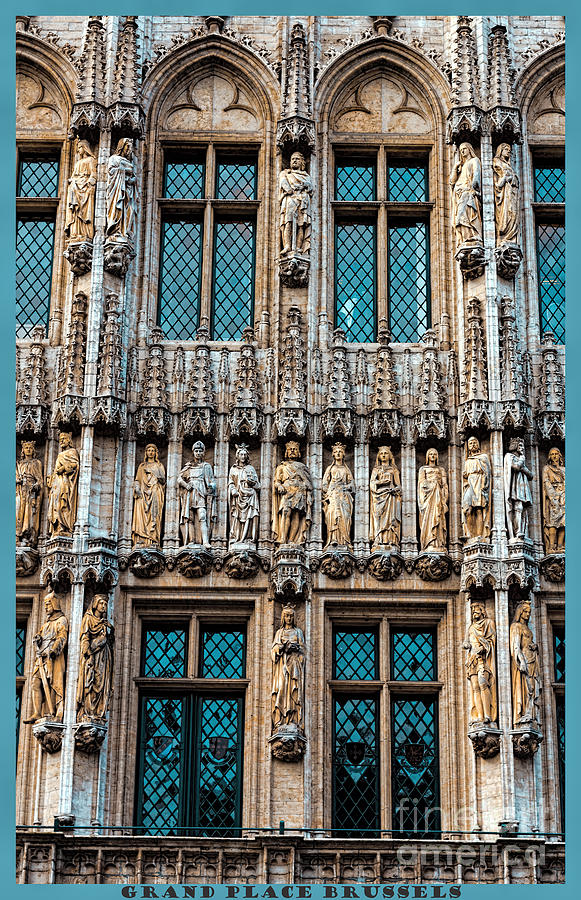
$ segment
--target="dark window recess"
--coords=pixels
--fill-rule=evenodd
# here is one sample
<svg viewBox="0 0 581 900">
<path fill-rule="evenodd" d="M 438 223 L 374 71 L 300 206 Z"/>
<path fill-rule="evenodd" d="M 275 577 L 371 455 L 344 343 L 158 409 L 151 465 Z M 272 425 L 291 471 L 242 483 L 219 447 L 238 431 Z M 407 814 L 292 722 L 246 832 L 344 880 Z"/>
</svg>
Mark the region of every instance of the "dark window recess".
<svg viewBox="0 0 581 900">
<path fill-rule="evenodd" d="M 55 224 L 53 219 L 45 217 L 19 217 L 17 221 L 16 264 L 16 335 L 18 339 L 25 339 L 30 337 L 35 326 L 39 325 L 47 326 L 49 314 L 52 274 Z"/>
<path fill-rule="evenodd" d="M 166 338 L 170 340 L 194 340 L 199 323 L 202 234 L 202 223 L 195 221 L 164 221 L 162 228 L 162 243 L 159 290 L 159 323 Z"/>
<path fill-rule="evenodd" d="M 153 832 L 172 833 L 175 828 L 184 824 L 183 810 L 187 756 L 185 752 L 186 731 L 185 697 L 145 697 L 142 703 L 141 744 L 141 764 L 139 792 L 139 825 Z"/>
<path fill-rule="evenodd" d="M 253 318 L 255 251 L 255 224 L 249 221 L 217 222 L 215 227 L 212 334 L 214 340 L 224 341 L 241 340 L 243 329 L 252 324 Z"/>
<path fill-rule="evenodd" d="M 378 678 L 377 665 L 377 633 L 368 630 L 335 631 L 334 674 L 335 679 L 356 680 L 373 680 Z"/>
<path fill-rule="evenodd" d="M 565 169 L 564 165 L 552 165 L 548 164 L 542 165 L 535 165 L 534 170 L 534 179 L 535 201 L 542 203 L 565 203 Z"/>
<path fill-rule="evenodd" d="M 245 674 L 245 635 L 243 631 L 237 630 L 209 630 L 202 632 L 201 669 L 200 676 L 206 678 L 242 678 Z"/>
<path fill-rule="evenodd" d="M 429 280 L 428 231 L 426 222 L 418 222 L 411 224 L 392 225 L 388 230 L 389 304 L 389 322 L 392 340 L 396 342 L 418 342 L 429 325 Z"/>
<path fill-rule="evenodd" d="M 558 628 L 553 629 L 554 637 L 554 653 L 555 675 L 555 682 L 565 683 L 565 634 L 564 629 Z"/>
<path fill-rule="evenodd" d="M 198 757 L 198 769 L 199 775 L 198 788 L 195 792 L 196 802 L 196 824 L 203 827 L 203 834 L 213 836 L 231 835 L 240 821 L 241 767 L 240 763 L 241 747 L 241 701 L 237 699 L 203 697 L 200 701 L 200 715 Z"/>
<path fill-rule="evenodd" d="M 561 813 L 561 830 L 565 831 L 565 801 L 566 797 L 565 792 L 565 700 L 564 696 L 556 697 L 557 742 L 558 746 L 558 754 L 560 793 Z"/>
<path fill-rule="evenodd" d="M 399 698 L 392 695 L 392 790 L 393 830 L 400 835 L 411 837 L 432 836 L 440 830 L 438 752 L 437 700 L 432 699 L 416 698 Z"/>
<path fill-rule="evenodd" d="M 427 200 L 427 170 L 425 166 L 411 166 L 392 164 L 388 164 L 388 200 L 394 202 L 418 202 Z"/>
<path fill-rule="evenodd" d="M 251 200 L 256 198 L 256 179 L 257 171 L 256 162 L 252 161 L 246 162 L 232 162 L 223 160 L 218 162 L 217 185 L 216 195 L 218 199 Z"/>
<path fill-rule="evenodd" d="M 348 342 L 371 342 L 375 340 L 376 328 L 376 224 L 358 223 L 336 224 L 335 236 L 336 327 L 344 329 Z"/>
<path fill-rule="evenodd" d="M 26 625 L 22 625 L 18 624 L 16 630 L 16 675 L 20 676 L 24 675 L 25 647 L 26 641 Z"/>
<path fill-rule="evenodd" d="M 142 661 L 142 674 L 148 677 L 169 678 L 186 676 L 187 631 L 182 628 L 148 628 L 144 631 Z"/>
<path fill-rule="evenodd" d="M 339 201 L 349 201 L 353 202 L 372 201 L 376 199 L 376 188 L 375 167 L 374 163 L 360 163 L 338 164 L 336 168 L 335 199 Z"/>
<path fill-rule="evenodd" d="M 337 829 L 334 837 L 378 837 L 379 819 L 379 757 L 377 731 L 377 700 L 373 697 L 336 697 L 334 701 L 333 791 L 333 829 Z"/>
<path fill-rule="evenodd" d="M 557 343 L 564 343 L 565 339 L 565 228 L 563 224 L 539 224 L 537 226 L 537 255 L 541 326 L 542 333 L 549 331 L 553 333 Z"/>
<path fill-rule="evenodd" d="M 58 159 L 40 155 L 38 156 L 27 155 L 20 158 L 18 175 L 17 192 L 17 197 L 56 197 L 58 193 L 59 163 Z"/>
<path fill-rule="evenodd" d="M 392 651 L 391 655 L 392 665 L 391 677 L 395 680 L 413 681 L 432 681 L 436 680 L 435 655 L 435 637 L 432 631 L 392 631 L 391 635 Z"/>
<path fill-rule="evenodd" d="M 202 198 L 204 194 L 205 164 L 201 161 L 176 159 L 166 161 L 164 176 L 164 183 L 163 196 L 169 198 L 192 199 Z"/>
</svg>

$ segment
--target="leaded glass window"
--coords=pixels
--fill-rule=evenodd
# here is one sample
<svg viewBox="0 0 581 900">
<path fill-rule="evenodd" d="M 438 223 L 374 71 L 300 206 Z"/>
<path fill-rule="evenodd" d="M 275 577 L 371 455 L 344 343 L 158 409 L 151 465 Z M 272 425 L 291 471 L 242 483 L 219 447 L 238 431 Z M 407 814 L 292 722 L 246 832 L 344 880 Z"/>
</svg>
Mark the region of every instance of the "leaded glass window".
<svg viewBox="0 0 581 900">
<path fill-rule="evenodd" d="M 534 177 L 535 201 L 542 203 L 565 203 L 565 169 L 564 164 L 558 165 L 552 165 L 548 163 L 542 163 L 534 166 Z"/>
<path fill-rule="evenodd" d="M 20 157 L 17 190 L 17 197 L 56 197 L 58 193 L 59 162 L 58 158 L 41 155 L 27 155 Z"/>
<path fill-rule="evenodd" d="M 30 337 L 35 326 L 40 325 L 46 326 L 48 322 L 51 289 L 55 224 L 54 219 L 42 216 L 19 216 L 17 222 L 16 255 L 16 310 L 17 338 L 24 339 Z"/>
<path fill-rule="evenodd" d="M 334 675 L 335 679 L 354 680 L 374 680 L 378 678 L 377 641 L 377 632 L 370 630 L 359 630 L 336 630 L 335 635 L 334 660 Z"/>
<path fill-rule="evenodd" d="M 436 679 L 435 655 L 435 637 L 432 631 L 421 631 L 407 630 L 405 631 L 392 631 L 391 636 L 392 647 L 391 662 L 392 671 L 391 676 L 393 680 L 416 681 L 432 681 Z"/>
<path fill-rule="evenodd" d="M 241 700 L 233 698 L 218 698 L 202 697 L 200 703 L 199 750 L 199 784 L 196 793 L 196 824 L 203 829 L 200 833 L 205 835 L 226 836 L 233 834 L 233 830 L 239 823 L 241 780 L 240 758 L 241 754 L 241 737 L 240 732 Z"/>
<path fill-rule="evenodd" d="M 200 316 L 200 288 L 202 249 L 202 223 L 198 221 L 182 220 L 170 220 L 162 223 L 162 242 L 158 306 L 159 323 L 166 338 L 172 340 L 191 340 L 195 338 Z"/>
<path fill-rule="evenodd" d="M 186 199 L 202 198 L 204 194 L 205 166 L 203 160 L 187 159 L 177 159 L 173 160 L 166 160 L 164 179 L 163 197 Z"/>
<path fill-rule="evenodd" d="M 554 654 L 555 676 L 555 681 L 561 683 L 565 683 L 565 636 L 564 629 L 553 628 L 554 640 Z"/>
<path fill-rule="evenodd" d="M 201 665 L 201 677 L 208 678 L 243 678 L 245 673 L 245 635 L 243 631 L 222 629 L 218 630 L 210 629 L 202 631 Z"/>
<path fill-rule="evenodd" d="M 22 625 L 18 624 L 16 630 L 16 675 L 21 677 L 24 673 L 25 646 L 26 638 L 26 625 Z"/>
<path fill-rule="evenodd" d="M 351 342 L 367 342 L 375 340 L 376 324 L 376 229 L 375 223 L 352 222 L 336 224 L 335 255 L 336 325 L 345 331 L 347 340 Z"/>
<path fill-rule="evenodd" d="M 556 702 L 557 740 L 560 790 L 561 814 L 561 830 L 565 831 L 565 727 L 565 700 L 564 696 L 557 696 Z"/>
<path fill-rule="evenodd" d="M 432 834 L 440 830 L 439 801 L 438 744 L 437 702 L 433 699 L 392 696 L 392 799 L 393 831 L 414 837 Z"/>
<path fill-rule="evenodd" d="M 336 172 L 335 199 L 339 201 L 349 201 L 353 202 L 372 201 L 376 200 L 375 164 L 371 162 L 355 162 L 347 164 L 337 164 Z"/>
<path fill-rule="evenodd" d="M 254 279 L 255 257 L 255 226 L 253 221 L 222 221 L 216 223 L 214 246 L 214 273 L 212 323 L 212 335 L 215 340 L 222 341 L 241 340 L 243 329 L 251 324 L 253 319 Z"/>
<path fill-rule="evenodd" d="M 429 315 L 429 270 L 427 225 L 425 222 L 393 225 L 388 229 L 389 307 L 389 323 L 392 339 L 397 342 L 417 342 L 428 327 Z"/>
<path fill-rule="evenodd" d="M 138 824 L 152 832 L 172 833 L 178 827 L 184 824 L 184 806 L 185 772 L 189 755 L 185 751 L 186 729 L 185 698 L 178 696 L 168 697 L 144 697 L 142 705 L 141 744 L 141 767 L 138 797 Z"/>
<path fill-rule="evenodd" d="M 216 195 L 218 199 L 247 200 L 252 200 L 256 198 L 256 165 L 255 161 L 239 162 L 224 160 L 218 163 L 217 188 Z"/>
<path fill-rule="evenodd" d="M 427 200 L 427 167 L 395 164 L 388 164 L 387 170 L 388 200 L 392 202 L 415 202 Z"/>
<path fill-rule="evenodd" d="M 338 837 L 375 837 L 379 826 L 379 748 L 377 722 L 377 699 L 373 697 L 346 697 L 336 696 L 334 702 L 333 785 L 333 828 L 338 830 Z"/>
<path fill-rule="evenodd" d="M 548 223 L 537 223 L 537 256 L 539 291 L 541 318 L 541 332 L 552 331 L 558 343 L 564 343 L 565 337 L 565 229 L 564 225 Z"/>
<path fill-rule="evenodd" d="M 167 626 L 165 627 L 146 628 L 144 634 L 142 660 L 142 674 L 147 677 L 170 678 L 178 678 L 185 677 L 187 673 L 186 668 L 187 633 L 185 628 Z"/>
</svg>

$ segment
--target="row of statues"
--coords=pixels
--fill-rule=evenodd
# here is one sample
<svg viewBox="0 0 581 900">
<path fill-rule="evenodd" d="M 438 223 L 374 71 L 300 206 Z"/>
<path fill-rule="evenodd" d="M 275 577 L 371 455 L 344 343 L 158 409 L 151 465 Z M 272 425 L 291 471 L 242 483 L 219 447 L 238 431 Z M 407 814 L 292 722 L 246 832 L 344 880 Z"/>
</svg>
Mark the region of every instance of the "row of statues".
<svg viewBox="0 0 581 900">
<path fill-rule="evenodd" d="M 303 545 L 312 521 L 313 481 L 296 441 L 287 442 L 284 459 L 275 470 L 272 493 L 272 531 L 276 543 Z M 182 545 L 210 548 L 215 513 L 216 483 L 212 467 L 204 458 L 206 449 L 200 440 L 193 444 L 192 459 L 183 466 L 178 477 L 180 507 L 179 524 Z M 400 476 L 391 448 L 381 446 L 371 473 L 369 535 L 373 549 L 398 550 L 401 536 L 402 494 Z M 156 444 L 147 444 L 133 484 L 132 544 L 136 547 L 160 546 L 165 498 L 166 473 Z M 246 444 L 239 444 L 228 477 L 229 545 L 232 550 L 256 548 L 260 510 L 259 495 L 261 485 Z M 477 437 L 469 437 L 462 475 L 461 516 L 466 543 L 490 541 L 492 471 L 489 455 L 481 450 Z M 417 494 L 421 551 L 447 551 L 448 480 L 435 448 L 430 448 L 418 473 Z M 337 442 L 332 449 L 332 460 L 322 478 L 322 505 L 327 533 L 326 547 L 350 548 L 355 488 L 354 476 L 345 461 L 346 446 Z M 59 451 L 52 474 L 47 476 L 49 536 L 72 535 L 77 513 L 80 459 L 69 432 L 60 432 Z M 16 543 L 34 548 L 37 544 L 44 487 L 41 461 L 36 456 L 34 441 L 22 441 L 21 458 L 16 467 Z M 504 458 L 504 491 L 509 541 L 522 541 L 528 537 L 528 516 L 532 501 L 530 484 L 534 475 L 526 464 L 524 440 L 514 437 Z M 560 450 L 552 447 L 542 473 L 544 538 L 547 554 L 565 552 L 565 470 Z"/>
<path fill-rule="evenodd" d="M 450 183 L 452 191 L 452 218 L 458 245 L 482 244 L 483 236 L 481 193 L 482 170 L 480 161 L 470 143 L 464 142 L 459 147 L 450 176 Z M 494 187 L 496 242 L 498 246 L 507 243 L 515 243 L 518 235 L 519 200 L 519 179 L 511 164 L 511 145 L 502 142 L 497 149 L 492 164 Z"/>
</svg>

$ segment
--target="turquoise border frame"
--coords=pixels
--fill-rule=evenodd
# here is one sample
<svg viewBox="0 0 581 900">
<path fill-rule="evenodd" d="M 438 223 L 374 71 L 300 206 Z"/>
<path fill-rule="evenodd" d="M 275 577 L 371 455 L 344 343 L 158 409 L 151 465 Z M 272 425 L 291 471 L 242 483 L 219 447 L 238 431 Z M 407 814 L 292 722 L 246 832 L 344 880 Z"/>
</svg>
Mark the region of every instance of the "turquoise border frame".
<svg viewBox="0 0 581 900">
<path fill-rule="evenodd" d="M 5 437 L 0 446 L 0 461 L 5 477 L 0 480 L 0 513 L 3 528 L 2 559 L 5 616 L 9 626 L 4 629 L 4 653 L 0 654 L 1 722 L 9 722 L 0 745 L 0 785 L 2 808 L 0 853 L 3 898 L 69 897 L 73 900 L 121 898 L 121 886 L 16 886 L 14 882 L 14 772 L 13 707 L 14 648 L 13 635 L 15 581 L 13 543 L 14 519 L 14 494 L 12 474 L 15 456 L 14 403 L 14 250 L 14 122 L 15 116 L 14 15 L 26 13 L 33 15 L 124 14 L 129 11 L 119 2 L 90 3 L 86 0 L 61 0 L 57 3 L 6 0 L 0 14 L 0 85 L 0 119 L 5 137 L 0 146 L 1 202 L 0 234 L 4 251 L 0 259 L 2 283 L 9 286 L 0 306 L 0 351 L 4 389 L 0 394 L 0 419 Z M 576 50 L 567 54 L 566 86 L 568 110 L 567 133 L 567 203 L 570 211 L 580 209 L 581 166 L 574 166 L 581 140 L 581 55 L 576 47 L 581 38 L 581 11 L 574 0 L 561 0 L 557 13 L 566 15 L 567 43 Z M 412 2 L 408 15 L 470 14 L 475 15 L 544 15 L 550 11 L 548 0 L 507 0 L 503 3 L 467 0 L 461 3 Z M 280 0 L 232 0 L 217 10 L 223 14 L 268 15 L 353 15 L 361 12 L 354 1 L 284 3 Z M 581 766 L 570 765 L 567 780 L 568 809 L 567 828 L 569 874 L 566 886 L 534 886 L 534 898 L 578 896 L 578 878 L 572 860 L 581 831 L 579 820 L 573 812 L 581 796 Z M 569 530 L 567 548 L 569 596 L 567 626 L 572 636 L 581 632 L 581 601 L 572 600 L 574 548 L 581 534 L 581 479 L 573 470 L 573 455 L 569 450 L 568 489 Z M 581 377 L 581 354 L 568 359 L 567 402 L 568 447 L 572 448 L 581 436 L 581 391 L 576 390 L 576 379 Z M 140 0 L 134 12 L 144 15 L 208 14 L 213 3 Z M 574 264 L 581 245 L 580 217 L 569 214 L 567 221 L 567 284 L 570 298 L 579 274 Z M 579 746 L 581 727 L 578 703 L 570 678 L 567 700 L 568 744 L 571 750 Z M 567 309 L 568 346 L 573 346 L 581 334 L 581 302 L 571 299 Z M 494 900 L 504 886 L 462 886 L 461 897 L 481 899 L 484 894 Z M 372 0 L 365 14 L 384 14 L 385 5 Z M 312 900 L 323 900 L 323 886 L 311 885 Z M 226 887 L 215 886 L 214 900 L 226 899 Z M 514 886 L 509 890 L 522 896 L 527 886 Z M 415 896 L 411 887 L 409 897 Z"/>
</svg>

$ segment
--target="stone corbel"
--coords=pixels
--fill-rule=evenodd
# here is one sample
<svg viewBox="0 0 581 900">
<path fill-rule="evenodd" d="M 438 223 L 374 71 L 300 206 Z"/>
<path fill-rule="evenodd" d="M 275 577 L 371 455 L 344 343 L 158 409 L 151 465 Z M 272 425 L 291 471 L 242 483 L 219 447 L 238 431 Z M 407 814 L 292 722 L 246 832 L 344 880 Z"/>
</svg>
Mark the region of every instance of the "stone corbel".
<svg viewBox="0 0 581 900">
<path fill-rule="evenodd" d="M 205 576 L 210 572 L 213 564 L 213 555 L 212 551 L 196 545 L 196 546 L 181 548 L 175 559 L 178 571 L 184 576 L 189 578 Z"/>
<path fill-rule="evenodd" d="M 458 262 L 459 266 L 464 278 L 468 280 L 473 280 L 483 275 L 487 262 L 485 248 L 480 244 L 462 244 L 455 253 L 455 258 Z"/>
<path fill-rule="evenodd" d="M 63 735 L 65 726 L 62 722 L 57 722 L 47 717 L 45 717 L 35 722 L 32 727 L 33 735 L 45 751 L 51 754 L 58 752 L 61 748 Z"/>
<path fill-rule="evenodd" d="M 293 545 L 284 545 L 275 551 L 270 576 L 271 587 L 275 596 L 308 596 L 308 590 L 311 580 L 311 575 L 307 560 L 307 554 L 303 548 Z"/>
<path fill-rule="evenodd" d="M 74 274 L 78 276 L 85 274 L 91 270 L 92 265 L 93 245 L 91 240 L 77 242 L 73 241 L 68 243 L 63 255 L 68 262 Z"/>
<path fill-rule="evenodd" d="M 522 250 L 516 243 L 505 242 L 495 249 L 495 255 L 497 271 L 500 277 L 509 280 L 514 278 L 520 266 L 523 256 Z"/>
<path fill-rule="evenodd" d="M 130 263 L 136 254 L 132 243 L 127 240 L 106 240 L 104 247 L 104 267 L 106 271 L 120 278 L 124 277 L 128 269 Z"/>
<path fill-rule="evenodd" d="M 99 752 L 107 734 L 107 725 L 106 721 L 89 720 L 83 721 L 74 726 L 74 733 L 75 747 L 80 751 L 89 754 L 93 754 Z"/>
<path fill-rule="evenodd" d="M 424 581 L 435 582 L 444 580 L 452 574 L 453 568 L 453 563 L 451 558 L 447 553 L 427 552 L 419 555 L 415 562 L 415 570 Z"/>
<path fill-rule="evenodd" d="M 162 574 L 165 567 L 165 559 L 159 548 L 152 547 L 138 547 L 133 550 L 129 556 L 127 563 L 130 570 L 135 576 L 142 578 L 151 578 Z"/>
<path fill-rule="evenodd" d="M 481 758 L 486 759 L 492 758 L 498 754 L 500 749 L 501 733 L 499 729 L 489 725 L 479 724 L 475 724 L 470 726 L 468 733 L 468 737 L 472 743 L 475 755 Z"/>
<path fill-rule="evenodd" d="M 532 758 L 537 751 L 544 737 L 536 724 L 532 722 L 530 727 L 526 727 L 515 729 L 511 731 L 514 755 L 519 758 L 523 759 Z"/>
<path fill-rule="evenodd" d="M 34 574 L 38 568 L 40 560 L 40 556 L 39 551 L 32 547 L 21 545 L 16 545 L 16 575 L 19 577 L 26 577 Z"/>
<path fill-rule="evenodd" d="M 565 553 L 556 553 L 547 555 L 540 561 L 539 566 L 540 570 L 543 575 L 549 582 L 557 584 L 564 583 L 565 579 Z"/>
<path fill-rule="evenodd" d="M 295 288 L 306 287 L 308 284 L 310 268 L 310 261 L 309 254 L 291 250 L 279 259 L 279 273 L 282 284 L 288 287 Z"/>
<path fill-rule="evenodd" d="M 254 577 L 258 572 L 260 565 L 260 558 L 256 552 L 248 549 L 227 554 L 224 564 L 224 571 L 228 577 L 236 579 L 246 579 Z"/>
<path fill-rule="evenodd" d="M 330 546 L 325 552 L 321 558 L 320 565 L 321 572 L 331 578 L 336 579 L 348 577 L 352 575 L 356 560 L 354 555 L 348 549 L 335 547 Z"/>
<path fill-rule="evenodd" d="M 298 726 L 294 724 L 279 726 L 268 740 L 271 746 L 272 755 L 276 758 L 282 761 L 298 761 L 303 757 L 307 741 L 305 736 Z"/>
<path fill-rule="evenodd" d="M 378 580 L 383 581 L 387 580 L 391 581 L 396 579 L 402 573 L 404 566 L 404 561 L 400 553 L 394 550 L 390 551 L 384 551 L 373 551 L 368 562 L 368 568 L 371 574 Z"/>
</svg>

